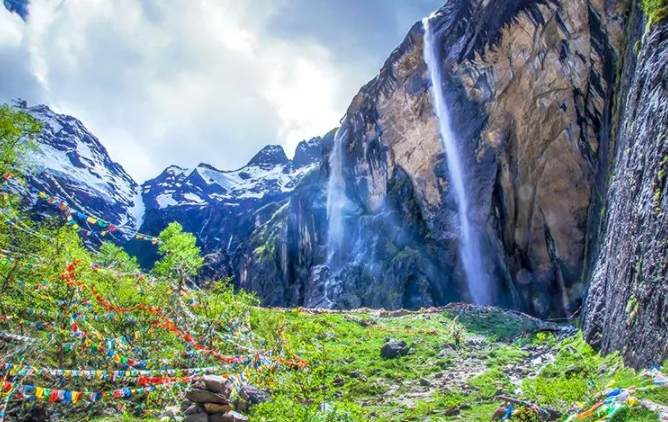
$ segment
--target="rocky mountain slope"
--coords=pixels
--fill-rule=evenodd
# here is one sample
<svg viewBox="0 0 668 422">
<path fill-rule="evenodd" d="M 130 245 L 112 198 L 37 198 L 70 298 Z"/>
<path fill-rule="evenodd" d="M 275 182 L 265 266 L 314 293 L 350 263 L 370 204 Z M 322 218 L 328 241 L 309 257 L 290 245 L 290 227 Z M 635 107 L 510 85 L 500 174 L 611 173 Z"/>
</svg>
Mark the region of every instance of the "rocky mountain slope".
<svg viewBox="0 0 668 422">
<path fill-rule="evenodd" d="M 146 207 L 146 212 L 141 230 L 150 233 L 159 233 L 170 221 L 180 221 L 185 229 L 196 234 L 204 253 L 208 255 L 207 278 L 226 277 L 237 275 L 237 261 L 241 259 L 242 245 L 255 228 L 265 223 L 288 201 L 296 187 L 306 175 L 320 166 L 322 151 L 331 141 L 332 133 L 323 137 L 317 137 L 299 144 L 291 161 L 280 146 L 267 146 L 255 155 L 246 166 L 234 171 L 222 171 L 202 163 L 192 170 L 171 166 L 156 178 L 142 184 L 142 193 Z M 152 258 L 153 247 L 137 243 L 135 251 L 148 263 Z"/>
<path fill-rule="evenodd" d="M 128 241 L 142 224 L 144 205 L 139 186 L 123 168 L 111 159 L 103 145 L 80 121 L 73 117 L 56 113 L 44 105 L 28 107 L 26 103 L 16 103 L 17 107 L 21 108 L 44 124 L 41 135 L 37 140 L 39 148 L 31 158 L 33 169 L 33 176 L 30 181 L 35 187 L 65 201 L 72 207 L 80 211 L 103 219 L 116 225 L 118 229 L 114 234 L 119 241 Z"/>
</svg>

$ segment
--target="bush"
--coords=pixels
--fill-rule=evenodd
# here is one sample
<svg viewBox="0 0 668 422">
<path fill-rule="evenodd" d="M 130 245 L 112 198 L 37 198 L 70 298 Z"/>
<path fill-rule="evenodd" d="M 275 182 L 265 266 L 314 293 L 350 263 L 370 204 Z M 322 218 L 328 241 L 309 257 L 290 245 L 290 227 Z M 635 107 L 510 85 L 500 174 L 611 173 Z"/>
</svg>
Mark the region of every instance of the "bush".
<svg viewBox="0 0 668 422">
<path fill-rule="evenodd" d="M 668 0 L 642 0 L 642 6 L 643 10 L 648 17 L 650 25 L 658 23 L 668 18 Z"/>
</svg>

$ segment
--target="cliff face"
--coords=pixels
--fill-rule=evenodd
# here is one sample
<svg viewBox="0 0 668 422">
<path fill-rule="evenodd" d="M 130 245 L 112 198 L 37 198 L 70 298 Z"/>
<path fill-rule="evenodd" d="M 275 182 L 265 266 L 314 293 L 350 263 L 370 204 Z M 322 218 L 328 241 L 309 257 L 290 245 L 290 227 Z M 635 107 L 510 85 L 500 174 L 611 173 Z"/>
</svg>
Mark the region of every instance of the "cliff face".
<svg viewBox="0 0 668 422">
<path fill-rule="evenodd" d="M 629 89 L 621 89 L 619 93 L 623 104 L 615 121 L 618 128 L 617 151 L 607 198 L 607 206 L 599 246 L 596 252 L 585 309 L 584 327 L 586 339 L 604 352 L 621 351 L 627 363 L 637 367 L 661 364 L 668 356 L 668 200 L 666 196 L 666 176 L 668 172 L 668 49 L 668 23 L 655 25 L 641 38 L 636 26 L 643 28 L 642 18 L 635 17 L 640 22 L 631 22 L 629 44 L 630 56 L 626 63 L 624 74 L 629 75 Z"/>
<path fill-rule="evenodd" d="M 561 1 L 452 0 L 442 7 L 432 19 L 441 59 L 444 92 L 470 186 L 471 219 L 478 230 L 485 257 L 484 270 L 495 279 L 494 303 L 524 309 L 541 315 L 566 313 L 576 308 L 585 290 L 582 280 L 592 190 L 609 144 L 602 128 L 608 115 L 623 18 L 622 6 L 609 1 Z M 376 76 L 352 101 L 343 124 L 343 169 L 346 195 L 351 201 L 344 213 L 346 269 L 335 275 L 324 265 L 326 232 L 323 220 L 325 194 L 316 195 L 311 203 L 292 203 L 275 238 L 287 244 L 287 250 L 302 250 L 306 255 L 289 261 L 290 254 L 275 253 L 271 263 L 283 269 L 277 279 L 300 294 L 281 300 L 274 298 L 269 303 L 344 306 L 416 307 L 469 298 L 457 249 L 459 236 L 455 203 L 430 91 L 430 81 L 423 56 L 423 27 L 417 23 Z M 241 267 L 241 286 L 263 284 L 262 277 L 248 281 L 265 261 L 249 258 Z M 326 160 L 310 188 L 323 193 L 329 169 Z M 263 250 L 280 250 L 279 244 Z M 291 215 L 298 210 L 302 218 Z"/>
</svg>

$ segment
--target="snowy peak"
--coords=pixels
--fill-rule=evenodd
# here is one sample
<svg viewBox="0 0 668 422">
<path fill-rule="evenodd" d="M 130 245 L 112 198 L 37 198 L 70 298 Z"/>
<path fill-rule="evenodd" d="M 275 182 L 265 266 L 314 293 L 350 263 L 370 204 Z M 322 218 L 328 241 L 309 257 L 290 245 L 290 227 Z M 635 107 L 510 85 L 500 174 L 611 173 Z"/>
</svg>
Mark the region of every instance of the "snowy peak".
<svg viewBox="0 0 668 422">
<path fill-rule="evenodd" d="M 283 149 L 280 145 L 268 145 L 258 152 L 249 162 L 246 166 L 260 166 L 262 167 L 279 165 L 284 164 L 288 164 L 290 160 L 288 158 Z"/>
<path fill-rule="evenodd" d="M 237 206 L 242 202 L 252 202 L 279 199 L 289 194 L 307 173 L 317 167 L 321 160 L 324 138 L 314 138 L 299 144 L 293 162 L 287 157 L 282 147 L 277 145 L 266 146 L 254 156 L 246 166 L 233 171 L 223 171 L 204 163 L 191 170 L 172 165 L 157 177 L 143 184 L 142 189 L 147 207 L 162 209 L 174 206 L 204 207 L 210 205 L 220 205 Z"/>
<path fill-rule="evenodd" d="M 128 236 L 141 225 L 144 209 L 138 185 L 122 167 L 111 159 L 103 145 L 79 120 L 69 116 L 56 113 L 44 105 L 29 107 L 24 103 L 17 103 L 16 107 L 21 109 L 44 124 L 42 131 L 37 140 L 39 149 L 34 153 L 35 171 L 31 178 L 33 183 L 50 194 L 64 199 L 72 206 L 120 226 L 128 227 Z"/>
</svg>

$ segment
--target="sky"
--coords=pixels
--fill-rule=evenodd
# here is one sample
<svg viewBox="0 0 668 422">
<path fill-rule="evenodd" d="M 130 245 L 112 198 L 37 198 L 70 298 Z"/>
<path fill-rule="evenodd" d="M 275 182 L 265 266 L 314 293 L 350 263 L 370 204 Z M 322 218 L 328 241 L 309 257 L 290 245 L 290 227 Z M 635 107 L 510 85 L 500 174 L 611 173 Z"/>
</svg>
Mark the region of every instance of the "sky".
<svg viewBox="0 0 668 422">
<path fill-rule="evenodd" d="M 57 112 L 77 117 L 105 145 L 113 160 L 119 162 L 139 183 L 156 176 L 170 164 L 192 168 L 202 161 L 224 170 L 240 168 L 266 144 L 281 144 L 290 157 L 299 141 L 324 134 L 338 125 L 355 93 L 376 74 L 393 49 L 397 47 L 413 24 L 439 7 L 442 0 L 30 0 L 26 20 L 0 6 L 0 102 L 23 97 L 30 105 L 46 104 Z"/>
</svg>

